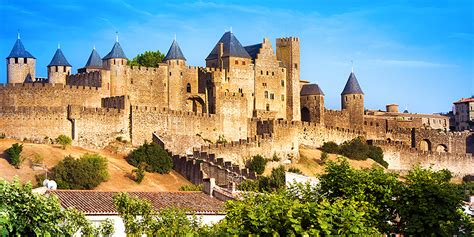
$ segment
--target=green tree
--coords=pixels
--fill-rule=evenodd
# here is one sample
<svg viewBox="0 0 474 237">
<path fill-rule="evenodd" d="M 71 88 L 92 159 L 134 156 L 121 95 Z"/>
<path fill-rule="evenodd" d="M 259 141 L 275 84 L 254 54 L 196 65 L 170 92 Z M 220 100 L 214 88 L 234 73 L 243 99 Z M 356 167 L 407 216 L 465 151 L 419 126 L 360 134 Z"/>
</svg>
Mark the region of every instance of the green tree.
<svg viewBox="0 0 474 237">
<path fill-rule="evenodd" d="M 127 62 L 128 65 L 133 66 L 157 67 L 158 67 L 158 64 L 163 62 L 165 55 L 163 54 L 158 50 L 156 51 L 146 51 L 142 54 L 139 54 L 131 60 Z"/>
<path fill-rule="evenodd" d="M 324 142 L 321 148 L 321 150 L 327 153 L 338 154 L 340 149 L 339 145 L 337 143 L 330 141 L 328 142 Z"/>
<path fill-rule="evenodd" d="M 388 164 L 384 159 L 383 161 L 384 156 L 383 151 L 380 147 L 369 145 L 368 148 L 367 156 L 381 165 L 386 168 L 388 168 Z"/>
<path fill-rule="evenodd" d="M 67 146 L 72 144 L 72 139 L 69 137 L 65 135 L 60 135 L 55 139 L 56 143 L 57 143 L 61 145 L 62 149 L 66 149 Z"/>
<path fill-rule="evenodd" d="M 447 170 L 434 171 L 430 169 L 424 169 L 420 167 L 416 167 L 410 171 L 406 177 L 405 184 L 398 196 L 397 205 L 397 210 L 400 217 L 400 231 L 407 235 L 422 236 L 451 236 L 459 233 L 459 230 L 462 224 L 463 216 L 459 211 L 462 206 L 463 197 L 463 192 L 460 186 L 449 182 L 453 175 Z"/>
<path fill-rule="evenodd" d="M 303 173 L 300 169 L 293 167 L 292 167 L 288 169 L 288 172 L 299 174 L 303 174 Z"/>
<path fill-rule="evenodd" d="M 325 162 L 328 158 L 329 157 L 327 152 L 323 151 L 322 150 L 321 157 L 320 158 L 322 162 Z"/>
<path fill-rule="evenodd" d="M 71 156 L 66 157 L 55 166 L 52 168 L 52 177 L 57 183 L 59 188 L 66 189 L 92 189 L 96 187 L 101 183 L 105 181 L 109 178 L 107 159 L 99 155 L 85 154 L 81 158 L 77 159 Z"/>
<path fill-rule="evenodd" d="M 14 143 L 11 147 L 6 150 L 6 153 L 9 159 L 9 162 L 14 166 L 17 168 L 19 168 L 21 163 L 21 153 L 23 148 L 23 144 Z"/>
<path fill-rule="evenodd" d="M 160 146 L 154 143 L 149 143 L 145 142 L 143 145 L 134 150 L 128 155 L 127 160 L 128 163 L 136 167 L 138 167 L 140 163 L 147 163 L 145 170 L 149 172 L 156 172 L 162 174 L 169 173 L 173 167 L 173 163 L 171 158 L 167 152 Z"/>
<path fill-rule="evenodd" d="M 263 156 L 259 155 L 254 155 L 249 162 L 249 169 L 260 175 L 264 172 L 267 161 Z"/>
<path fill-rule="evenodd" d="M 340 147 L 340 154 L 341 154 L 349 158 L 357 160 L 363 160 L 367 159 L 367 154 L 369 150 L 369 147 L 366 142 L 362 137 L 359 137 L 352 140 L 344 142 Z"/>
<path fill-rule="evenodd" d="M 143 162 L 138 165 L 138 168 L 132 170 L 132 172 L 135 176 L 135 182 L 139 184 L 142 182 L 145 176 L 146 163 L 143 163 Z"/>
</svg>

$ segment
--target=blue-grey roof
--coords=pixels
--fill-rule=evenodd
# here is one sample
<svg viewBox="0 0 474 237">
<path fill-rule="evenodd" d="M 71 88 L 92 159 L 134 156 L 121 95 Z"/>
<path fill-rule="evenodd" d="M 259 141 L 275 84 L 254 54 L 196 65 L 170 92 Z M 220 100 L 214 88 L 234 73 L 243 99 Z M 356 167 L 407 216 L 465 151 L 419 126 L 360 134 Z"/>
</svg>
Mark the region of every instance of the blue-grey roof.
<svg viewBox="0 0 474 237">
<path fill-rule="evenodd" d="M 223 36 L 221 38 L 217 43 L 206 59 L 207 60 L 215 59 L 218 58 L 218 54 L 219 44 L 223 42 L 223 53 L 222 57 L 232 57 L 251 58 L 251 57 L 243 47 L 236 37 L 235 37 L 233 33 L 229 32 L 225 32 Z"/>
<path fill-rule="evenodd" d="M 48 66 L 48 67 L 53 66 L 71 66 L 65 57 L 60 48 L 58 48 L 55 53 L 51 61 Z"/>
<path fill-rule="evenodd" d="M 7 58 L 7 59 L 12 58 L 31 58 L 35 59 L 35 57 L 28 52 L 24 47 L 21 40 L 19 39 L 17 39 L 10 53 Z"/>
<path fill-rule="evenodd" d="M 121 46 L 120 46 L 119 42 L 115 42 L 115 43 L 112 49 L 103 59 L 105 60 L 113 58 L 125 58 L 126 60 L 126 57 Z"/>
<path fill-rule="evenodd" d="M 102 68 L 102 60 L 100 56 L 96 50 L 94 48 L 89 57 L 87 62 L 85 66 L 85 68 Z"/>
<path fill-rule="evenodd" d="M 360 87 L 355 75 L 352 71 L 342 92 L 341 95 L 350 94 L 364 94 Z"/>
<path fill-rule="evenodd" d="M 320 88 L 318 84 L 305 84 L 304 86 L 303 84 L 300 94 L 301 96 L 316 95 L 324 95 L 323 91 Z"/>
<path fill-rule="evenodd" d="M 167 54 L 164 59 L 164 61 L 170 60 L 173 59 L 179 59 L 186 60 L 186 59 L 183 54 L 176 40 L 173 40 L 173 41 L 169 49 Z"/>
<path fill-rule="evenodd" d="M 244 48 L 251 57 L 253 60 L 257 57 L 257 53 L 258 54 L 261 47 L 262 47 L 262 43 L 260 43 L 258 44 L 246 46 Z"/>
</svg>

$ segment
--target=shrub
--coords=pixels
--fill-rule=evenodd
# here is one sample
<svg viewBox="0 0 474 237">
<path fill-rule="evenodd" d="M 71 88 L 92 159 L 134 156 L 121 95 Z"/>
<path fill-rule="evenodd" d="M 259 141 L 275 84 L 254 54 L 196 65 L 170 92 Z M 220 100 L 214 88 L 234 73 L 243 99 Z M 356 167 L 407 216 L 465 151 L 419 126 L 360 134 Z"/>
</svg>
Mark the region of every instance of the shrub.
<svg viewBox="0 0 474 237">
<path fill-rule="evenodd" d="M 59 189 L 92 189 L 98 186 L 102 182 L 107 180 L 109 176 L 107 168 L 107 159 L 98 155 L 85 154 L 81 158 L 77 159 L 71 156 L 67 156 L 64 160 L 60 161 L 52 170 L 52 177 L 57 183 Z"/>
<path fill-rule="evenodd" d="M 132 165 L 136 167 L 141 163 L 146 163 L 147 165 L 145 169 L 148 172 L 156 172 L 162 174 L 169 173 L 173 166 L 173 163 L 171 158 L 165 150 L 160 146 L 154 143 L 149 143 L 145 142 L 144 144 L 131 152 L 127 158 L 127 162 Z"/>
<path fill-rule="evenodd" d="M 328 158 L 328 153 L 324 151 L 321 153 L 321 157 L 320 158 L 322 162 L 325 162 Z"/>
<path fill-rule="evenodd" d="M 260 191 L 260 189 L 259 180 L 255 180 L 247 179 L 248 180 L 244 180 L 238 185 L 237 189 L 243 191 L 252 191 L 256 192 Z"/>
<path fill-rule="evenodd" d="M 279 162 L 281 160 L 280 156 L 279 158 L 275 152 L 272 157 L 272 161 L 277 162 Z"/>
<path fill-rule="evenodd" d="M 131 172 L 135 175 L 135 182 L 139 184 L 141 183 L 145 176 L 146 163 L 140 163 L 138 167 Z"/>
<path fill-rule="evenodd" d="M 301 170 L 297 168 L 293 167 L 292 167 L 288 169 L 288 172 L 299 174 L 303 174 Z"/>
<path fill-rule="evenodd" d="M 353 140 L 344 142 L 340 147 L 340 154 L 341 154 L 349 158 L 356 160 L 363 160 L 367 159 L 367 155 L 369 148 L 369 147 L 363 139 L 364 138 L 359 137 L 354 139 Z"/>
<path fill-rule="evenodd" d="M 10 164 L 11 164 L 17 168 L 19 168 L 21 161 L 21 153 L 24 145 L 16 143 L 6 150 L 6 152 L 8 156 Z"/>
<path fill-rule="evenodd" d="M 249 163 L 249 169 L 255 172 L 260 175 L 264 172 L 267 161 L 264 157 L 260 155 L 255 155 L 257 156 L 253 156 Z"/>
<path fill-rule="evenodd" d="M 381 165 L 386 168 L 388 167 L 388 163 L 385 161 L 383 159 L 384 156 L 383 151 L 380 147 L 369 145 L 368 148 L 367 156 L 375 161 Z"/>
<path fill-rule="evenodd" d="M 72 139 L 69 137 L 65 135 L 60 135 L 55 139 L 56 143 L 61 145 L 62 149 L 65 149 L 67 146 L 72 144 Z"/>
<path fill-rule="evenodd" d="M 331 141 L 329 142 L 325 142 L 321 148 L 321 150 L 328 153 L 337 154 L 339 153 L 340 149 L 339 145 L 336 143 Z"/>
<path fill-rule="evenodd" d="M 198 185 L 190 184 L 192 185 L 184 185 L 179 188 L 179 191 L 202 191 L 203 187 L 203 185 L 202 184 Z"/>
</svg>

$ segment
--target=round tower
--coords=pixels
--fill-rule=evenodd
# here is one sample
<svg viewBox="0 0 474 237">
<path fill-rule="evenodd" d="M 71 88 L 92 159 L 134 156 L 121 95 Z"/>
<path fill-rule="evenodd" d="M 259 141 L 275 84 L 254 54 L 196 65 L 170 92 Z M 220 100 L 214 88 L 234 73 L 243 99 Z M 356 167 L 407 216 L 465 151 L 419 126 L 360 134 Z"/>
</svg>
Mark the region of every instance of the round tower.
<svg viewBox="0 0 474 237">
<path fill-rule="evenodd" d="M 186 73 L 186 59 L 183 54 L 175 38 L 174 39 L 163 61 L 168 64 L 167 82 L 166 83 L 168 86 L 168 108 L 175 110 L 184 110 L 188 109 L 186 103 L 189 103 L 188 107 L 191 107 L 191 101 L 187 101 L 188 96 L 192 93 L 193 89 L 195 90 L 198 88 L 192 88 L 192 82 L 185 80 L 184 74 Z"/>
<path fill-rule="evenodd" d="M 6 59 L 7 69 L 7 83 L 16 83 L 33 82 L 35 79 L 35 70 L 36 58 L 27 51 L 24 47 L 20 38 L 20 34 L 19 33 L 17 39 L 10 53 Z"/>
<path fill-rule="evenodd" d="M 349 120 L 351 126 L 362 126 L 364 121 L 364 94 L 360 87 L 360 86 L 354 73 L 355 72 L 351 72 L 344 89 L 341 95 L 341 100 L 342 110 L 347 110 L 349 113 Z"/>
<path fill-rule="evenodd" d="M 110 89 L 110 96 L 115 96 L 124 95 L 126 82 L 127 78 L 126 71 L 127 63 L 127 59 L 120 44 L 118 40 L 118 35 L 117 35 L 115 44 L 111 50 L 102 60 L 103 64 L 103 68 L 110 71 L 110 87 L 107 89 Z"/>
<path fill-rule="evenodd" d="M 317 84 L 306 84 L 302 86 L 300 94 L 301 117 L 301 121 L 312 122 L 322 124 L 324 124 L 324 93 Z"/>
<path fill-rule="evenodd" d="M 51 61 L 47 66 L 48 70 L 48 77 L 49 83 L 55 84 L 54 83 L 66 84 L 66 79 L 71 73 L 72 66 L 71 66 L 62 52 L 62 51 L 59 44 L 58 47 Z"/>
</svg>

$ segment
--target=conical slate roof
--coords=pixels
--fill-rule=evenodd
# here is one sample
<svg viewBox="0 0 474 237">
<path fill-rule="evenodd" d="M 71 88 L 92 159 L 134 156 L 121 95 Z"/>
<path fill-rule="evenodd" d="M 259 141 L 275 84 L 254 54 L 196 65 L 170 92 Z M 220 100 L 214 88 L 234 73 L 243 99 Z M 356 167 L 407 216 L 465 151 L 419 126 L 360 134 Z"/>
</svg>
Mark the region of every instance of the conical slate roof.
<svg viewBox="0 0 474 237">
<path fill-rule="evenodd" d="M 176 40 L 173 40 L 173 41 L 169 49 L 167 54 L 164 59 L 164 61 L 170 60 L 173 59 L 177 59 L 186 60 L 186 59 L 183 54 Z"/>
<path fill-rule="evenodd" d="M 55 53 L 51 61 L 48 66 L 48 67 L 53 66 L 67 66 L 71 67 L 71 66 L 65 57 L 60 48 L 58 48 Z"/>
<path fill-rule="evenodd" d="M 121 46 L 118 41 L 116 41 L 112 49 L 103 59 L 104 60 L 110 59 L 113 58 L 125 58 L 126 60 L 126 57 Z"/>
<path fill-rule="evenodd" d="M 18 38 L 15 43 L 10 53 L 7 58 L 7 59 L 12 58 L 31 58 L 35 59 L 35 57 L 28 52 L 24 47 L 20 38 Z"/>
<path fill-rule="evenodd" d="M 206 59 L 207 60 L 215 59 L 218 58 L 218 54 L 219 44 L 223 42 L 223 57 L 227 57 L 231 56 L 232 57 L 251 58 L 251 57 L 238 40 L 234 35 L 232 32 L 225 32 L 224 34 L 210 53 Z"/>
<path fill-rule="evenodd" d="M 85 68 L 102 68 L 102 60 L 100 56 L 96 50 L 94 48 L 89 57 L 87 62 L 85 66 Z"/>
<path fill-rule="evenodd" d="M 301 96 L 316 95 L 324 95 L 323 91 L 322 91 L 318 85 L 319 84 L 304 84 L 302 88 L 300 94 Z"/>
<path fill-rule="evenodd" d="M 350 94 L 364 94 L 360 87 L 355 75 L 352 71 L 342 92 L 341 95 Z"/>
</svg>

